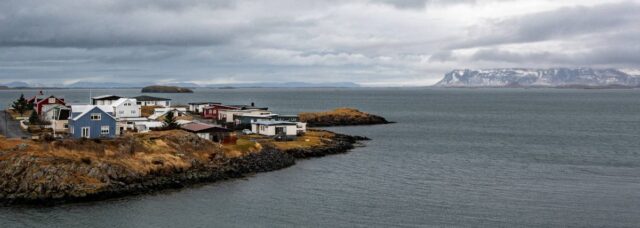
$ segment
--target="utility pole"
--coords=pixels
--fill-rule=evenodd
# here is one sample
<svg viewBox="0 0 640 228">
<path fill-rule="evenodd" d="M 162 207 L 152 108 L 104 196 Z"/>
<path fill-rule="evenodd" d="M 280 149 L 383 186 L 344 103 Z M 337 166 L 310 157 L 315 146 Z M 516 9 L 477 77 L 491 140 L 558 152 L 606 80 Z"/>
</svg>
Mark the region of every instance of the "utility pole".
<svg viewBox="0 0 640 228">
<path fill-rule="evenodd" d="M 8 133 L 8 125 L 7 116 L 8 112 L 7 114 L 6 110 L 2 110 L 4 111 L 4 120 L 5 124 L 4 127 L 5 125 L 4 133 L 6 138 L 9 138 Z"/>
</svg>

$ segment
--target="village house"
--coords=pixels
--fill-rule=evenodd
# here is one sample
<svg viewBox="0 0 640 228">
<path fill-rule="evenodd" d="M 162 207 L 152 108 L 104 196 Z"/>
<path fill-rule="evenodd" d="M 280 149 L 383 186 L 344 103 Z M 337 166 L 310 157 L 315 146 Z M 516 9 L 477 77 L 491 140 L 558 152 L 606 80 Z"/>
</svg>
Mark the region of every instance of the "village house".
<svg viewBox="0 0 640 228">
<path fill-rule="evenodd" d="M 38 98 L 36 102 L 34 105 L 34 109 L 36 112 L 36 113 L 40 115 L 42 112 L 42 110 L 45 105 L 49 105 L 56 104 L 65 105 L 65 103 L 64 99 L 55 97 L 56 96 L 51 95 L 51 96 L 45 98 L 39 99 Z"/>
<path fill-rule="evenodd" d="M 209 140 L 216 142 L 229 143 L 235 143 L 235 138 L 233 135 L 233 131 L 229 129 L 223 127 L 206 124 L 202 123 L 193 122 L 181 125 L 180 128 L 185 131 L 191 132 L 197 134 L 201 138 Z"/>
<path fill-rule="evenodd" d="M 269 136 L 276 136 L 281 137 L 287 139 L 291 139 L 297 137 L 298 133 L 298 128 L 297 123 L 293 122 L 283 121 L 258 121 L 251 123 L 251 128 L 252 132 L 260 135 Z"/>
<path fill-rule="evenodd" d="M 136 99 L 132 98 L 120 98 L 110 104 L 114 110 L 113 113 L 115 113 L 115 117 L 118 119 L 123 118 L 135 118 L 140 117 L 141 113 L 140 107 L 137 103 Z"/>
<path fill-rule="evenodd" d="M 220 110 L 217 122 L 221 124 L 230 124 L 235 123 L 235 119 L 234 119 L 236 115 L 243 115 L 247 114 L 247 115 L 251 114 L 256 115 L 268 115 L 272 113 L 269 111 L 259 109 L 257 110 L 239 110 L 235 109 L 237 110 Z"/>
<path fill-rule="evenodd" d="M 236 107 L 218 104 L 215 104 L 215 105 L 204 107 L 203 106 L 202 116 L 203 118 L 208 119 L 216 119 L 217 121 L 218 115 L 220 110 L 238 110 L 241 108 Z"/>
<path fill-rule="evenodd" d="M 88 138 L 92 139 L 99 138 L 113 138 L 118 134 L 116 126 L 116 120 L 113 114 L 113 110 L 112 106 L 82 105 L 71 105 L 71 114 L 68 125 L 69 127 L 69 132 L 73 138 Z"/>
<path fill-rule="evenodd" d="M 219 105 L 222 103 L 216 102 L 190 102 L 192 103 L 188 103 L 188 111 L 194 113 L 202 114 L 205 107 L 207 107 L 215 105 Z"/>
<path fill-rule="evenodd" d="M 134 97 L 137 101 L 138 105 L 143 106 L 155 106 L 170 107 L 171 105 L 171 100 L 172 99 L 155 97 L 143 95 L 144 96 L 140 96 Z"/>
<path fill-rule="evenodd" d="M 52 105 L 45 105 L 43 108 L 43 114 L 41 115 L 44 120 L 50 123 L 50 128 L 53 130 L 54 134 L 61 133 L 68 133 L 68 120 L 70 116 L 71 109 L 66 106 L 58 104 Z"/>
<path fill-rule="evenodd" d="M 96 96 L 91 98 L 91 104 L 94 105 L 110 105 L 122 98 L 121 96 L 113 95 L 102 95 L 100 96 Z"/>
</svg>

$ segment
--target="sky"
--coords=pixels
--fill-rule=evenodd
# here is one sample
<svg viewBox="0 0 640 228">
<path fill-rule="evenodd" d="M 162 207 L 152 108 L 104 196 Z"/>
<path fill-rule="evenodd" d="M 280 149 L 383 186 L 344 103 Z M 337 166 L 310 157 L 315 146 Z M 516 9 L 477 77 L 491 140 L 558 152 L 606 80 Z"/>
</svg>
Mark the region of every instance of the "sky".
<svg viewBox="0 0 640 228">
<path fill-rule="evenodd" d="M 620 68 L 640 68 L 640 1 L 552 0 L 525 1 L 519 0 L 321 0 L 107 0 L 1 0 L 0 5 L 0 83 L 16 81 L 50 85 L 66 85 L 80 81 L 159 84 L 181 82 L 213 84 L 256 82 L 354 82 L 366 86 L 410 86 L 435 84 L 447 72 L 456 69 L 523 67 L 532 68 L 565 67 Z"/>
</svg>

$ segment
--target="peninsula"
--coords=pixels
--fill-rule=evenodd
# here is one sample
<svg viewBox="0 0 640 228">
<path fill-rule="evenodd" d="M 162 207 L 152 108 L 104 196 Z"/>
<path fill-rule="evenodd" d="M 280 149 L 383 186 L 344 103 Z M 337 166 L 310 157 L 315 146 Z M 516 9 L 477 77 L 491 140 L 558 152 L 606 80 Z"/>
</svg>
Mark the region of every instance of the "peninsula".
<svg viewBox="0 0 640 228">
<path fill-rule="evenodd" d="M 295 164 L 296 159 L 315 157 L 346 152 L 354 147 L 358 141 L 368 139 L 317 130 L 310 130 L 303 136 L 291 141 L 276 141 L 270 138 L 254 136 L 240 136 L 237 144 L 231 145 L 220 144 L 201 138 L 194 134 L 178 130 L 170 130 L 145 133 L 132 133 L 122 137 L 111 139 L 70 139 L 50 141 L 40 141 L 0 138 L 0 203 L 5 204 L 50 204 L 94 200 L 137 194 L 172 188 L 179 188 L 196 183 L 217 181 L 232 178 L 243 177 L 252 173 L 270 171 L 285 168 Z"/>
</svg>

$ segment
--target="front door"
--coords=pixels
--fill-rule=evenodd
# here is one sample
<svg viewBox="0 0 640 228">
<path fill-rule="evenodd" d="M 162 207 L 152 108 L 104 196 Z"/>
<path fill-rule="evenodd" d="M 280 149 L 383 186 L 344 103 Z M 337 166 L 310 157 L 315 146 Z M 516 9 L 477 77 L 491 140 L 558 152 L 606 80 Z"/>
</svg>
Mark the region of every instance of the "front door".
<svg viewBox="0 0 640 228">
<path fill-rule="evenodd" d="M 284 127 L 276 127 L 275 130 L 275 134 L 277 135 L 286 134 L 285 129 Z"/>
<path fill-rule="evenodd" d="M 88 127 L 82 127 L 81 130 L 81 137 L 84 138 L 90 138 L 90 128 Z"/>
</svg>

